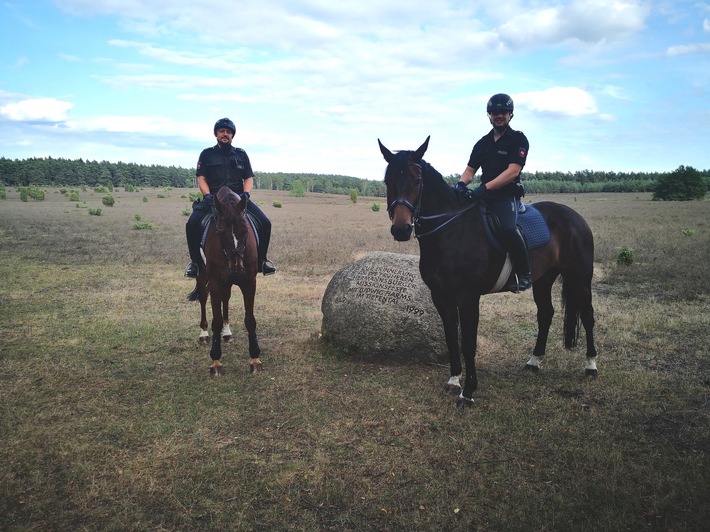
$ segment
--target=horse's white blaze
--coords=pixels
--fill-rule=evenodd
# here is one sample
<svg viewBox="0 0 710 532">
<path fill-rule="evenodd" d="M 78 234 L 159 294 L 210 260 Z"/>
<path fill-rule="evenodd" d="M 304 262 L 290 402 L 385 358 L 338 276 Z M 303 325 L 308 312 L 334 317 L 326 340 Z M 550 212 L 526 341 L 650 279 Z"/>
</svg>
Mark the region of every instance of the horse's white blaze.
<svg viewBox="0 0 710 532">
<path fill-rule="evenodd" d="M 224 337 L 225 336 L 232 336 L 232 331 L 231 333 L 230 325 L 227 323 L 225 323 L 223 327 L 221 335 Z"/>
<path fill-rule="evenodd" d="M 587 363 L 585 367 L 585 370 L 597 371 L 596 360 L 597 359 L 593 358 L 587 357 Z"/>
<path fill-rule="evenodd" d="M 449 380 L 448 381 L 447 386 L 452 387 L 456 387 L 461 388 L 460 381 L 461 374 L 456 376 L 451 376 Z"/>
<path fill-rule="evenodd" d="M 531 366 L 539 368 L 541 364 L 541 359 L 535 355 L 532 355 L 528 362 L 527 361 L 527 366 Z"/>
<path fill-rule="evenodd" d="M 207 330 L 201 330 L 201 332 L 199 336 L 201 338 L 210 336 Z"/>
</svg>

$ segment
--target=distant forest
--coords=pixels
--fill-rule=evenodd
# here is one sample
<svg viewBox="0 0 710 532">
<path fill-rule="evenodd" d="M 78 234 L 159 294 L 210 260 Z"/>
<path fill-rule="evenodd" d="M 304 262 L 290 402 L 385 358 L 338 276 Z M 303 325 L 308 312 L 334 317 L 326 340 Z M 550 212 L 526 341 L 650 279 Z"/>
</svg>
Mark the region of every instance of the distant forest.
<svg viewBox="0 0 710 532">
<path fill-rule="evenodd" d="M 7 186 L 52 186 L 73 187 L 88 186 L 127 187 L 163 187 L 186 188 L 195 186 L 194 170 L 178 167 L 102 161 L 69 160 L 60 158 L 36 158 L 17 160 L 0 157 L 0 182 Z M 634 192 L 652 192 L 661 173 L 630 172 L 609 172 L 583 170 L 574 172 L 523 172 L 522 177 L 527 191 L 533 193 Z M 255 172 L 254 189 L 295 190 L 317 193 L 348 194 L 355 189 L 360 196 L 384 197 L 386 193 L 383 181 L 362 179 L 348 176 L 305 173 Z M 710 170 L 698 170 L 707 182 L 710 186 Z M 460 174 L 453 174 L 445 177 L 448 182 L 455 184 Z"/>
</svg>

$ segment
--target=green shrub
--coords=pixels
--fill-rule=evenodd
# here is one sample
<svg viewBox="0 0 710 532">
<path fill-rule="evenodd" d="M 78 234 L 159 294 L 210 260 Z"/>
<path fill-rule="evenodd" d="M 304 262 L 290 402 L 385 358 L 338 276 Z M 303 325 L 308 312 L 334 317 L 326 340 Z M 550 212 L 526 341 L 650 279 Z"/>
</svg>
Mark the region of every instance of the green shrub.
<svg viewBox="0 0 710 532">
<path fill-rule="evenodd" d="M 303 183 L 300 179 L 296 179 L 292 184 L 290 195 L 296 197 L 301 197 L 305 196 L 306 189 Z"/>
<path fill-rule="evenodd" d="M 4 184 L 5 183 L 0 183 L 0 199 L 6 199 L 6 188 Z"/>
<path fill-rule="evenodd" d="M 280 208 L 282 207 L 282 203 L 280 201 L 276 200 L 277 201 L 273 201 L 272 206 L 276 208 Z"/>
<path fill-rule="evenodd" d="M 23 188 L 19 190 L 20 194 L 20 200 L 23 202 L 27 202 L 28 200 L 28 193 L 26 189 L 24 188 Z"/>
<path fill-rule="evenodd" d="M 192 212 L 192 209 L 188 207 L 187 207 L 183 209 L 182 214 L 184 216 L 190 216 Z"/>
<path fill-rule="evenodd" d="M 102 198 L 102 202 L 104 206 L 110 207 L 114 206 L 115 202 L 115 200 L 113 196 L 109 194 Z"/>
<path fill-rule="evenodd" d="M 145 203 L 149 202 L 148 201 L 148 199 L 145 195 L 142 200 Z"/>
<path fill-rule="evenodd" d="M 100 208 L 90 208 L 89 211 L 89 215 L 96 216 L 101 216 L 102 214 L 102 209 Z"/>
<path fill-rule="evenodd" d="M 80 199 L 79 193 L 76 191 L 71 191 L 69 196 L 69 200 L 72 202 L 78 202 Z"/>
<path fill-rule="evenodd" d="M 141 221 L 142 217 L 142 215 L 138 213 L 135 213 L 134 215 L 134 219 L 137 221 Z"/>
<path fill-rule="evenodd" d="M 683 229 L 682 232 L 683 235 L 687 237 L 694 235 L 695 231 L 692 229 Z"/>
<path fill-rule="evenodd" d="M 371 208 L 373 212 L 379 212 L 380 210 L 380 204 L 376 202 L 372 204 Z"/>
<path fill-rule="evenodd" d="M 188 194 L 188 198 L 190 202 L 193 202 L 199 199 L 203 199 L 203 197 L 202 193 L 198 191 L 199 192 L 191 192 Z"/>
<path fill-rule="evenodd" d="M 97 193 L 106 193 L 107 191 L 106 187 L 102 186 L 97 186 L 93 188 L 93 191 Z"/>
<path fill-rule="evenodd" d="M 353 203 L 357 203 L 358 197 L 358 191 L 355 189 L 351 189 L 350 192 L 350 199 Z"/>
<path fill-rule="evenodd" d="M 617 253 L 616 261 L 617 265 L 624 266 L 630 266 L 634 261 L 634 253 L 631 249 L 624 245 Z"/>
<path fill-rule="evenodd" d="M 125 192 L 133 192 L 135 191 L 135 187 L 132 185 L 129 184 L 124 187 Z"/>
<path fill-rule="evenodd" d="M 133 224 L 133 229 L 136 230 L 152 230 L 154 227 L 152 223 L 146 222 L 137 222 Z"/>
</svg>

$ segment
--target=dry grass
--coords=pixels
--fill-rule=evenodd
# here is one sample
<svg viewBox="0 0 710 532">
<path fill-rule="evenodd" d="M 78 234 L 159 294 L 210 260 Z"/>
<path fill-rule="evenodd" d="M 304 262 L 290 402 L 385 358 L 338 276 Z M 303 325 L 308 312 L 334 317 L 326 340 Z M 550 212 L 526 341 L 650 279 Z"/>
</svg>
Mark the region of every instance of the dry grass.
<svg viewBox="0 0 710 532">
<path fill-rule="evenodd" d="M 113 209 L 101 206 L 102 194 L 80 193 L 89 207 L 103 207 L 101 217 L 92 216 L 52 190 L 44 202 L 21 203 L 11 189 L 0 207 L 1 332 L 0 369 L 0 530 L 164 530 L 187 529 L 279 530 L 644 530 L 703 530 L 710 518 L 708 453 L 710 449 L 708 280 L 710 202 L 654 203 L 646 195 L 593 195 L 536 197 L 564 202 L 583 213 L 595 232 L 597 271 L 595 290 L 600 377 L 592 382 L 583 377 L 583 351 L 563 351 L 559 315 L 554 322 L 546 364 L 537 376 L 520 371 L 536 337 L 531 296 L 494 295 L 483 298 L 478 364 L 481 383 L 474 407 L 460 414 L 441 390 L 448 368 L 367 364 L 345 358 L 318 340 L 321 295 L 334 271 L 370 250 L 417 253 L 417 245 L 392 242 L 383 199 L 312 195 L 297 199 L 275 191 L 254 194 L 274 223 L 271 258 L 280 266 L 278 275 L 259 279 L 256 311 L 266 372 L 250 378 L 244 332 L 236 325 L 237 340 L 225 349 L 226 377 L 209 379 L 207 350 L 197 345 L 199 309 L 184 298 L 193 286 L 181 277 L 187 257 L 184 241 L 186 190 L 117 192 Z M 615 266 L 616 251 L 625 245 L 635 250 L 636 262 L 629 269 Z M 135 212 L 154 225 L 154 230 L 132 230 Z M 234 299 L 234 324 L 239 324 L 239 298 Z M 375 200 L 384 208 L 372 212 Z"/>
</svg>

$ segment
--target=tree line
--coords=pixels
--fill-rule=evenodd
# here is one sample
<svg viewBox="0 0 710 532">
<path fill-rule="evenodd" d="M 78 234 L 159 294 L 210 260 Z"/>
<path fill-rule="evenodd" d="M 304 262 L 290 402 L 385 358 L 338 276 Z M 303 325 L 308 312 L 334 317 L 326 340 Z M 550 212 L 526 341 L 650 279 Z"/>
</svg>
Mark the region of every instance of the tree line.
<svg viewBox="0 0 710 532">
<path fill-rule="evenodd" d="M 196 186 L 194 170 L 180 167 L 104 161 L 99 162 L 80 159 L 72 160 L 48 157 L 19 160 L 0 157 L 0 181 L 8 186 L 53 186 L 160 187 L 184 188 Z M 527 191 L 531 193 L 637 192 L 653 192 L 669 174 L 656 172 L 620 172 L 582 170 L 574 172 L 523 172 L 522 178 Z M 341 175 L 306 173 L 260 172 L 255 173 L 254 188 L 260 189 L 292 191 L 295 187 L 300 191 L 318 193 L 349 194 L 353 189 L 361 196 L 385 197 L 386 191 L 383 180 L 370 180 Z M 710 170 L 698 171 L 689 167 L 680 167 L 676 172 L 689 169 L 699 175 L 707 190 L 710 185 Z M 460 174 L 451 174 L 444 179 L 452 185 L 459 180 Z"/>
</svg>

